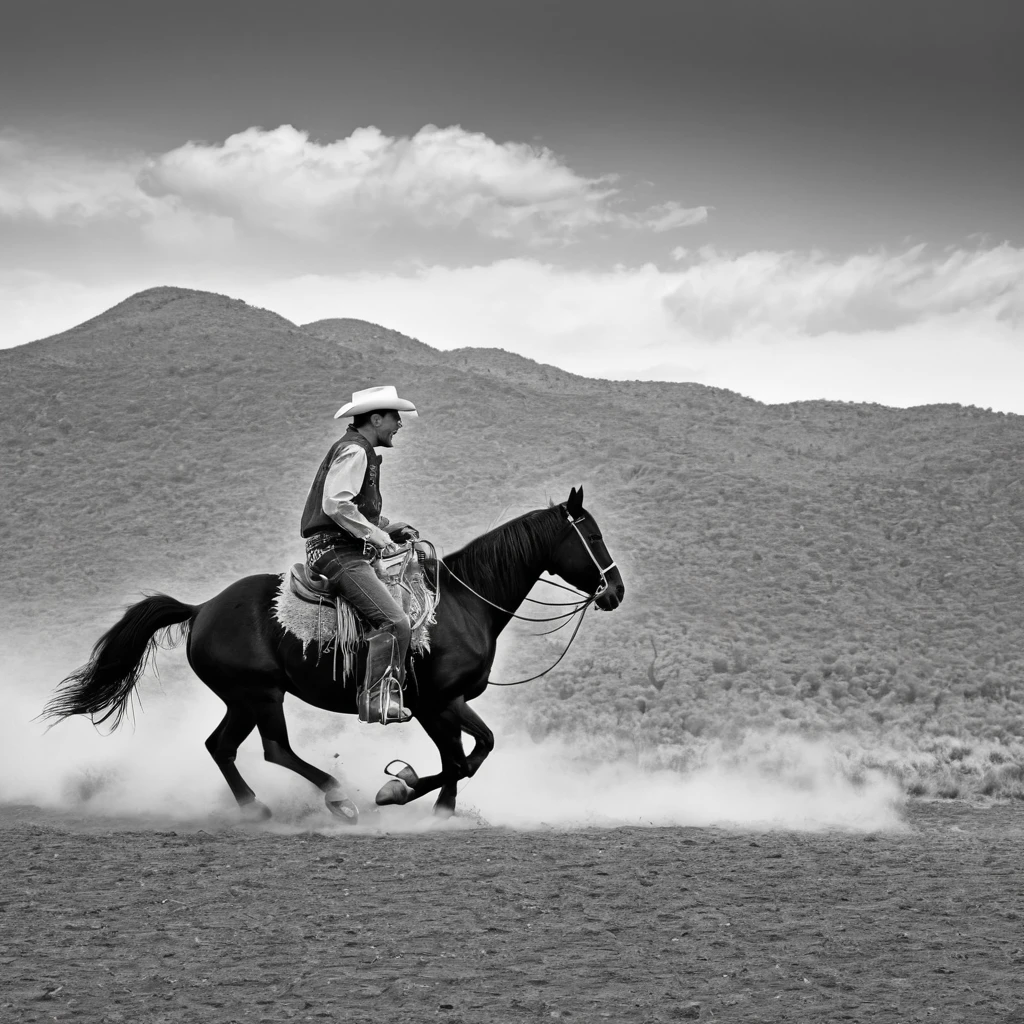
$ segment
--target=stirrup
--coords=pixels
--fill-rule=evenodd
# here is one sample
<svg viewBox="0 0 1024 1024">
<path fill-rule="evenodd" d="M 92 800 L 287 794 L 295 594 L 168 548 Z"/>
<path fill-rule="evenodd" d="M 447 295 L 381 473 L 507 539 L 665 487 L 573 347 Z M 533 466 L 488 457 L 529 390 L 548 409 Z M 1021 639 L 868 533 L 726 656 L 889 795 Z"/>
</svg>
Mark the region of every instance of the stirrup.
<svg viewBox="0 0 1024 1024">
<path fill-rule="evenodd" d="M 404 723 L 412 719 L 412 713 L 404 704 L 404 696 L 402 686 L 394 674 L 388 673 L 381 679 L 369 686 L 364 686 L 359 692 L 356 699 L 359 721 L 376 724 Z"/>
</svg>

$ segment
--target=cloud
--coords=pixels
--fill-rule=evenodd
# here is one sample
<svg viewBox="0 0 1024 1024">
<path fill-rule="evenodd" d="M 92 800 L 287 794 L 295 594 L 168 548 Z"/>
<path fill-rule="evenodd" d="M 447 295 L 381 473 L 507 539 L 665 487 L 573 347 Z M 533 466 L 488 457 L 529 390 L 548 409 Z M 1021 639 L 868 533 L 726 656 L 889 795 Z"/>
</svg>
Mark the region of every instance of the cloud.
<svg viewBox="0 0 1024 1024">
<path fill-rule="evenodd" d="M 150 211 L 152 204 L 139 190 L 134 178 L 142 164 L 141 158 L 106 159 L 40 142 L 9 131 L 0 133 L 0 218 L 81 224 L 98 219 L 116 217 L 137 217 Z"/>
<path fill-rule="evenodd" d="M 810 339 L 887 333 L 915 325 L 984 323 L 1005 328 L 1008 337 L 1018 336 L 1024 317 L 1024 251 L 1005 244 L 985 250 L 953 250 L 930 256 L 921 246 L 899 254 L 869 253 L 833 261 L 816 252 L 755 252 L 729 256 L 707 248 L 684 254 L 685 266 L 663 269 L 651 264 L 602 270 L 569 269 L 531 259 L 511 259 L 469 268 L 425 267 L 410 275 L 366 274 L 341 278 L 312 275 L 275 284 L 277 299 L 301 318 L 303 308 L 328 317 L 327 306 L 338 301 L 337 287 L 360 312 L 349 314 L 379 319 L 440 346 L 474 344 L 518 347 L 515 339 L 544 336 L 550 358 L 565 360 L 601 347 L 622 349 L 624 357 L 636 362 L 648 351 L 670 346 L 777 344 L 796 338 Z M 447 304 L 458 295 L 458 313 L 447 314 Z M 427 338 L 425 324 L 437 325 Z"/>
<path fill-rule="evenodd" d="M 483 236 L 542 244 L 564 241 L 589 227 L 616 226 L 662 231 L 698 222 L 707 216 L 704 208 L 690 210 L 673 201 L 640 213 L 621 213 L 614 205 L 623 198 L 610 176 L 587 178 L 573 171 L 549 149 L 518 142 L 497 142 L 482 133 L 427 125 L 410 137 L 391 137 L 372 126 L 358 129 L 346 138 L 324 144 L 288 124 L 271 130 L 252 127 L 215 145 L 191 142 L 149 161 L 138 180 L 150 197 L 173 197 L 187 208 L 227 217 L 248 225 L 300 237 L 327 238 L 345 228 L 379 230 L 402 223 L 429 230 L 471 229 Z"/>
<path fill-rule="evenodd" d="M 665 232 L 704 221 L 708 210 L 671 201 L 637 210 L 611 174 L 588 178 L 576 172 L 548 148 L 512 141 L 499 143 L 482 133 L 427 125 L 410 137 L 391 137 L 371 125 L 333 142 L 319 142 L 288 124 L 272 130 L 253 127 L 213 144 L 191 142 L 149 158 L 136 154 L 98 156 L 8 131 L 0 134 L 0 218 L 41 223 L 86 225 L 104 221 L 135 224 L 142 238 L 158 247 L 224 245 L 243 234 L 271 235 L 295 243 L 317 242 L 329 245 L 404 232 L 426 238 L 460 233 L 486 240 L 530 246 L 564 244 L 594 230 Z"/>
<path fill-rule="evenodd" d="M 690 226 L 706 222 L 708 218 L 708 208 L 703 206 L 692 208 L 686 208 L 674 200 L 654 207 L 641 216 L 633 219 L 633 226 L 647 228 L 656 233 L 660 233 L 682 227 Z"/>
<path fill-rule="evenodd" d="M 676 260 L 687 264 L 666 303 L 677 323 L 692 334 L 711 340 L 742 336 L 771 336 L 794 333 L 816 336 L 836 332 L 847 334 L 894 329 L 935 317 L 980 310 L 1018 326 L 1024 318 L 1024 251 L 1005 244 L 991 249 L 958 249 L 930 256 L 922 245 L 897 254 L 878 252 L 835 259 L 818 252 L 751 252 L 738 255 L 721 254 L 708 247 L 692 253 L 678 247 L 671 253 Z"/>
</svg>

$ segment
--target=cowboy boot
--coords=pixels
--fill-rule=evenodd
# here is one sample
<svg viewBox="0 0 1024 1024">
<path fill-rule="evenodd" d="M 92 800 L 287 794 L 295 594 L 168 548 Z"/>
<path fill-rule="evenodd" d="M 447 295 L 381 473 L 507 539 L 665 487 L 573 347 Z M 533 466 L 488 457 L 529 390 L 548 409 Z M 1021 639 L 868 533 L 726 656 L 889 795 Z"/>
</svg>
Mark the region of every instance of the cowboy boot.
<svg viewBox="0 0 1024 1024">
<path fill-rule="evenodd" d="M 402 666 L 396 665 L 397 641 L 392 633 L 383 630 L 367 636 L 368 645 L 365 676 L 356 697 L 359 721 L 370 723 L 385 724 L 408 721 L 413 715 L 403 704 Z"/>
</svg>

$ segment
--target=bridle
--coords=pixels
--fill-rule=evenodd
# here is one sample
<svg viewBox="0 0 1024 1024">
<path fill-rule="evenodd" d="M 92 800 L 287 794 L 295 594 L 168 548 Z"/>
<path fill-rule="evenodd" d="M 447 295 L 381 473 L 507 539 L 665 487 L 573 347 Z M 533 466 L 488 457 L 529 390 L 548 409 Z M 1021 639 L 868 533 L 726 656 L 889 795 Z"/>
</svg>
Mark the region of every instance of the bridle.
<svg viewBox="0 0 1024 1024">
<path fill-rule="evenodd" d="M 563 620 L 559 626 L 538 635 L 545 635 L 563 628 L 579 613 L 579 618 L 565 648 L 553 664 L 543 671 L 526 679 L 503 683 L 489 680 L 487 685 L 500 686 L 520 685 L 540 678 L 555 668 L 565 656 L 577 636 L 588 608 L 610 588 L 607 574 L 617 567 L 614 561 L 604 568 L 600 565 L 590 544 L 578 524 L 586 520 L 583 515 L 574 518 L 567 507 L 562 506 L 565 512 L 566 524 L 554 542 L 558 543 L 570 527 L 575 531 L 584 549 L 597 569 L 600 579 L 599 583 L 593 594 L 588 595 L 556 581 L 542 579 L 538 581 L 578 595 L 583 600 L 564 602 L 547 602 L 528 597 L 524 599 L 531 603 L 552 607 L 571 607 L 570 611 L 556 615 L 541 618 L 518 615 L 483 596 L 446 566 L 446 570 L 453 579 L 484 603 L 515 619 L 530 622 L 547 622 Z"/>
<path fill-rule="evenodd" d="M 566 509 L 567 522 L 576 532 L 584 549 L 596 567 L 600 577 L 600 584 L 589 600 L 593 601 L 603 595 L 609 588 L 607 573 L 616 568 L 616 562 L 612 561 L 610 565 L 602 568 L 595 555 L 591 546 L 577 524 L 584 521 L 585 517 L 581 514 L 578 518 L 574 518 L 570 512 Z"/>
</svg>

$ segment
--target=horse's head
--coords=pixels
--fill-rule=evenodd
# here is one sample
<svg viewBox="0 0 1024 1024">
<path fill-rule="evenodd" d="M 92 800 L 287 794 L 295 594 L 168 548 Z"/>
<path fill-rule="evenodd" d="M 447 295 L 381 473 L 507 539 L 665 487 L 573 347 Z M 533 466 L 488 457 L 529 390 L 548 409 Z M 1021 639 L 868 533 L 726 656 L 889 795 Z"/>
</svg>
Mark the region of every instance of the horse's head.
<svg viewBox="0 0 1024 1024">
<path fill-rule="evenodd" d="M 583 508 L 583 487 L 571 491 L 566 503 L 555 506 L 566 522 L 554 546 L 548 571 L 589 594 L 595 595 L 595 605 L 602 610 L 612 610 L 622 602 L 625 590 L 621 575 L 608 551 L 596 520 Z"/>
</svg>

